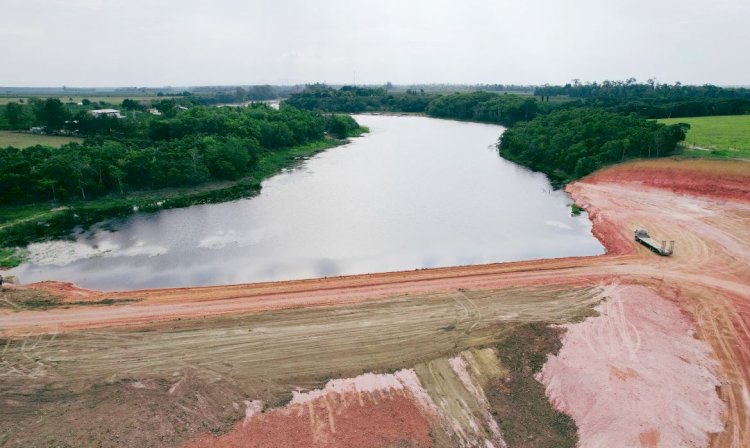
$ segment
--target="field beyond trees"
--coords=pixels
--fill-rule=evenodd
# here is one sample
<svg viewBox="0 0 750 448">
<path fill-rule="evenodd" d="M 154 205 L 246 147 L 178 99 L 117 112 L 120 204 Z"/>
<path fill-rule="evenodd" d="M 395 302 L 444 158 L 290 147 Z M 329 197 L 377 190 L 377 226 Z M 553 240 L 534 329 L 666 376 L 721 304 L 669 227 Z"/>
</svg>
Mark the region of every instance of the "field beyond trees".
<svg viewBox="0 0 750 448">
<path fill-rule="evenodd" d="M 715 116 L 684 118 L 662 119 L 657 121 L 666 124 L 686 123 L 690 124 L 690 129 L 687 133 L 684 145 L 697 149 L 699 155 L 706 150 L 710 150 L 712 155 L 727 157 L 741 157 L 750 158 L 750 115 L 735 115 L 733 116 Z"/>
<path fill-rule="evenodd" d="M 0 148 L 7 147 L 24 148 L 39 145 L 48 146 L 58 148 L 65 144 L 73 142 L 82 143 L 83 139 L 75 137 L 65 136 L 60 136 L 42 135 L 16 132 L 0 131 Z"/>
</svg>

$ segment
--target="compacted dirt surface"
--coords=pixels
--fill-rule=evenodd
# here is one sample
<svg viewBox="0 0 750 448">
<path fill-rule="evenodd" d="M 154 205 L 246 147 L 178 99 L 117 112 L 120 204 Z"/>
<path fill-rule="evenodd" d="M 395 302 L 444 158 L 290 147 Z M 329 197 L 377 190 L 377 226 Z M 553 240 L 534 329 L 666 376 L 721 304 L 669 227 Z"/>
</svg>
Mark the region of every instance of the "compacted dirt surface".
<svg viewBox="0 0 750 448">
<path fill-rule="evenodd" d="M 51 282 L 26 287 L 12 286 L 1 294 L 0 325 L 0 446 L 389 447 L 459 446 L 464 447 L 608 447 L 750 447 L 750 162 L 660 160 L 633 162 L 603 170 L 567 187 L 572 199 L 590 213 L 594 233 L 607 248 L 607 255 L 246 285 L 104 293 Z M 633 230 L 644 226 L 656 240 L 675 240 L 675 253 L 662 258 L 633 242 Z"/>
</svg>

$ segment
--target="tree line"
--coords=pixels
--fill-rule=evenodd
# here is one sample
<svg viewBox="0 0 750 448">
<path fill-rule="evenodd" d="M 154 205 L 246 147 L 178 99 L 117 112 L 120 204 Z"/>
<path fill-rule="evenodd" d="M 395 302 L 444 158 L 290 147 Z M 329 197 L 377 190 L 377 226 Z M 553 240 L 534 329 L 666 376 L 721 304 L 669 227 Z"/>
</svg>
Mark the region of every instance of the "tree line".
<svg viewBox="0 0 750 448">
<path fill-rule="evenodd" d="M 498 94 L 487 92 L 475 92 L 471 93 L 456 93 L 439 97 L 430 102 L 425 111 L 428 115 L 436 117 L 496 123 L 508 126 L 520 121 L 526 121 L 535 117 L 538 111 L 538 103 L 533 97 L 508 94 Z"/>
<path fill-rule="evenodd" d="M 346 86 L 336 89 L 323 85 L 316 84 L 307 87 L 303 92 L 291 94 L 285 101 L 286 104 L 302 109 L 330 112 L 353 113 L 387 111 L 410 112 L 424 112 L 430 102 L 440 95 L 427 93 L 422 90 L 408 90 L 404 92 L 390 92 L 384 88 L 375 88 L 351 86 Z"/>
<path fill-rule="evenodd" d="M 646 83 L 639 83 L 633 78 L 623 81 L 611 81 L 607 80 L 600 83 L 581 83 L 578 79 L 562 86 L 539 86 L 534 89 L 534 96 L 550 96 L 562 95 L 577 98 L 592 98 L 647 99 L 651 98 L 666 99 L 703 99 L 707 98 L 750 99 L 750 89 L 744 88 L 724 88 L 708 84 L 699 86 L 691 85 L 684 85 L 678 82 L 674 84 L 660 83 L 653 79 L 649 79 Z"/>
<path fill-rule="evenodd" d="M 505 131 L 500 140 L 499 151 L 502 156 L 537 171 L 544 172 L 558 186 L 575 179 L 583 177 L 604 166 L 634 158 L 650 158 L 667 156 L 674 153 L 678 142 L 684 140 L 689 124 L 678 124 L 669 126 L 645 119 L 634 114 L 626 115 L 593 108 L 568 108 L 554 111 L 526 122 L 519 122 Z"/>
<path fill-rule="evenodd" d="M 538 97 L 485 91 L 445 94 L 422 94 L 407 90 L 403 98 L 420 97 L 424 102 L 409 101 L 409 108 L 389 98 L 394 95 L 385 89 L 348 86 L 338 89 L 317 85 L 292 96 L 286 102 L 308 110 L 354 112 L 376 110 L 400 112 L 421 112 L 430 116 L 501 124 L 509 128 L 502 136 L 499 148 L 501 155 L 533 169 L 547 173 L 556 185 L 584 176 L 603 166 L 636 157 L 661 157 L 674 153 L 678 142 L 684 140 L 688 125 L 661 125 L 647 119 L 665 116 L 685 116 L 742 113 L 747 89 L 736 89 L 729 92 L 714 86 L 695 86 L 639 84 L 630 79 L 626 82 L 538 87 L 535 93 Z M 564 95 L 578 98 L 573 100 L 549 102 L 549 96 Z"/>
<path fill-rule="evenodd" d="M 639 83 L 633 78 L 625 81 L 605 81 L 601 83 L 581 83 L 577 81 L 561 86 L 542 86 L 535 89 L 534 94 L 548 101 L 550 97 L 560 96 L 567 97 L 576 101 L 566 107 L 595 107 L 622 113 L 636 113 L 647 118 L 661 118 L 729 115 L 737 115 L 750 113 L 750 88 L 723 88 L 712 85 L 693 86 L 678 84 L 660 84 L 652 79 L 645 83 Z"/>
<path fill-rule="evenodd" d="M 75 199 L 85 200 L 113 193 L 120 194 L 133 190 L 191 186 L 210 181 L 233 180 L 252 174 L 263 154 L 323 140 L 327 132 L 342 139 L 360 127 L 351 117 L 328 116 L 287 106 L 277 110 L 262 104 L 254 104 L 247 107 L 195 107 L 175 114 L 158 116 L 147 114 L 125 119 L 85 115 L 77 122 L 81 133 L 87 137 L 83 144 L 69 143 L 57 149 L 43 146 L 37 146 L 21 149 L 12 147 L 0 148 L 0 204 L 53 200 L 64 201 Z"/>
</svg>

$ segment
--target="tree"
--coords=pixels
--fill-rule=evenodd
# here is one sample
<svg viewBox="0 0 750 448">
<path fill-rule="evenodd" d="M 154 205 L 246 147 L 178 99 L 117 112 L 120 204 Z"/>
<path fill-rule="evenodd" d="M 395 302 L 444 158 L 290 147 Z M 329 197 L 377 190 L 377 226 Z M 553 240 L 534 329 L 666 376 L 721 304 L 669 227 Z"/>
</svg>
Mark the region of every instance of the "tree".
<svg viewBox="0 0 750 448">
<path fill-rule="evenodd" d="M 557 185 L 586 175 L 604 166 L 634 157 L 657 157 L 669 155 L 675 150 L 677 143 L 685 138 L 685 127 L 680 125 L 667 126 L 632 114 L 626 115 L 599 109 L 577 107 L 568 109 L 557 110 L 546 115 L 541 115 L 528 122 L 520 122 L 508 129 L 502 136 L 499 148 L 501 156 L 547 174 Z"/>
<path fill-rule="evenodd" d="M 125 181 L 127 174 L 121 169 L 115 165 L 110 165 L 108 169 L 110 174 L 116 181 L 120 194 L 124 196 L 124 189 Z"/>
<path fill-rule="evenodd" d="M 240 102 L 245 100 L 247 96 L 247 92 L 243 88 L 238 86 L 235 89 L 234 95 L 235 101 Z"/>
<path fill-rule="evenodd" d="M 11 129 L 17 130 L 18 129 L 25 129 L 28 125 L 28 120 L 24 112 L 23 106 L 18 103 L 14 102 L 10 102 L 5 106 L 4 116 L 7 121 Z"/>
<path fill-rule="evenodd" d="M 155 102 L 151 104 L 155 108 L 165 116 L 165 117 L 170 118 L 175 116 L 177 103 L 174 99 L 166 99 Z"/>
<path fill-rule="evenodd" d="M 127 110 L 142 110 L 146 108 L 143 105 L 136 101 L 131 99 L 124 99 L 122 102 L 122 107 Z"/>
<path fill-rule="evenodd" d="M 240 108 L 195 107 L 172 117 L 158 116 L 140 120 L 123 120 L 112 117 L 94 117 L 82 110 L 76 116 L 78 132 L 87 137 L 84 143 L 70 143 L 56 149 L 39 145 L 22 149 L 12 147 L 0 148 L 0 204 L 49 201 L 87 200 L 113 193 L 126 194 L 128 190 L 149 189 L 197 185 L 210 180 L 238 179 L 252 174 L 260 158 L 270 150 L 281 151 L 286 147 L 323 140 L 328 121 L 320 114 L 296 109 L 288 106 L 276 110 L 262 103 Z M 347 126 L 357 127 L 356 122 L 347 115 L 338 119 Z M 45 101 L 35 100 L 34 105 L 41 115 L 44 111 Z"/>
<path fill-rule="evenodd" d="M 329 133 L 339 139 L 343 139 L 349 136 L 350 133 L 357 130 L 359 126 L 357 122 L 349 115 L 333 115 L 328 118 L 327 128 Z"/>
<path fill-rule="evenodd" d="M 56 98 L 49 98 L 43 101 L 41 100 L 35 100 L 32 104 L 32 108 L 38 123 L 44 126 L 50 130 L 58 130 L 63 128 L 66 121 L 70 119 L 71 114 L 62 102 Z"/>
</svg>

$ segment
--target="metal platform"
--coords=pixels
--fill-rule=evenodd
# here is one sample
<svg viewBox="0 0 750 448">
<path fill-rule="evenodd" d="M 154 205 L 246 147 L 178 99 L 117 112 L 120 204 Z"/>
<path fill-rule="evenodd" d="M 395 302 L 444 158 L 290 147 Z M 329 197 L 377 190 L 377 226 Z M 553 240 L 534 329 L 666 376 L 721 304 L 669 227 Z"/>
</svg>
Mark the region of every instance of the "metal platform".
<svg viewBox="0 0 750 448">
<path fill-rule="evenodd" d="M 669 241 L 668 248 L 666 240 L 657 241 L 652 238 L 645 229 L 637 229 L 635 232 L 635 241 L 643 245 L 656 254 L 663 256 L 668 256 L 672 254 L 674 249 L 674 240 Z"/>
</svg>

